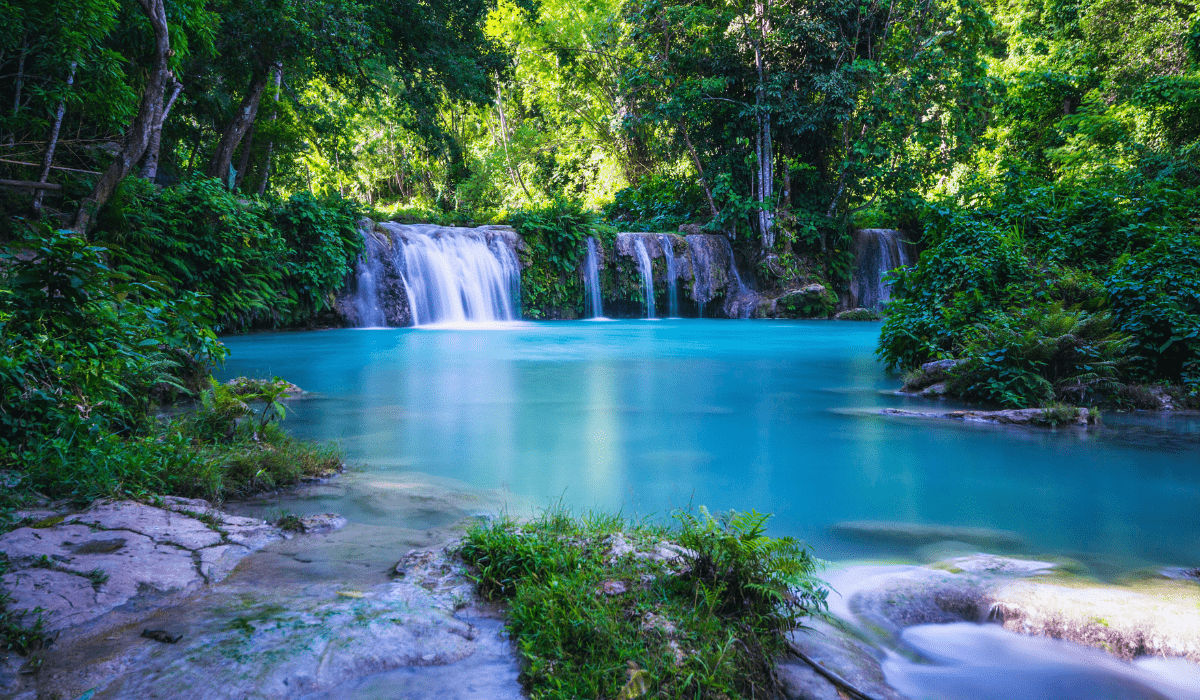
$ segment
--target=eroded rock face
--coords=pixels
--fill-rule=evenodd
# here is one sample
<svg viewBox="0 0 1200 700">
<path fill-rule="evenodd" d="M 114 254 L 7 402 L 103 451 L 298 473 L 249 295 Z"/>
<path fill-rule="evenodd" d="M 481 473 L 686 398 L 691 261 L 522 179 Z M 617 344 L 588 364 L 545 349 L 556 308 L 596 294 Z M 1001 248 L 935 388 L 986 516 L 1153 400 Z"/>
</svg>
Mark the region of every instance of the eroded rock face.
<svg viewBox="0 0 1200 700">
<path fill-rule="evenodd" d="M 0 536 L 0 550 L 8 555 L 11 570 L 0 579 L 0 584 L 12 597 L 9 607 L 14 610 L 42 609 L 47 630 L 59 630 L 89 622 L 140 597 L 190 592 L 224 578 L 244 556 L 280 538 L 279 532 L 264 521 L 228 515 L 199 500 L 167 498 L 158 507 L 131 501 L 99 501 L 83 512 L 66 516 L 60 523 L 44 528 L 22 527 Z"/>
</svg>

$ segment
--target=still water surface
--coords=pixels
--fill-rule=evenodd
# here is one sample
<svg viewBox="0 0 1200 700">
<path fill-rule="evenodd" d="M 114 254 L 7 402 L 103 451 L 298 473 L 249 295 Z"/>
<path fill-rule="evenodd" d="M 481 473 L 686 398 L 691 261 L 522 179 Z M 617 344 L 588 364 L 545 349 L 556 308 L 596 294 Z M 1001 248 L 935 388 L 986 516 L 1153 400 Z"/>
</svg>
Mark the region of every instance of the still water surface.
<svg viewBox="0 0 1200 700">
<path fill-rule="evenodd" d="M 1041 430 L 878 415 L 879 408 L 946 409 L 947 403 L 894 395 L 900 380 L 888 376 L 874 355 L 878 323 L 670 320 L 660 321 L 527 323 L 489 329 L 380 329 L 261 334 L 224 339 L 233 352 L 223 374 L 288 378 L 313 394 L 291 405 L 286 425 L 298 436 L 340 440 L 351 462 L 365 465 L 361 478 L 386 485 L 414 472 L 508 493 L 514 508 L 560 500 L 576 508 L 622 509 L 629 514 L 661 515 L 689 503 L 773 512 L 772 533 L 800 536 L 826 559 L 900 554 L 884 543 L 849 539 L 830 530 L 838 522 L 864 520 L 990 528 L 1017 533 L 1021 552 L 1075 557 L 1102 573 L 1152 565 L 1197 565 L 1200 545 L 1200 417 L 1108 413 L 1101 428 Z M 358 523 L 393 525 L 402 516 L 343 493 L 302 508 L 342 512 Z"/>
</svg>

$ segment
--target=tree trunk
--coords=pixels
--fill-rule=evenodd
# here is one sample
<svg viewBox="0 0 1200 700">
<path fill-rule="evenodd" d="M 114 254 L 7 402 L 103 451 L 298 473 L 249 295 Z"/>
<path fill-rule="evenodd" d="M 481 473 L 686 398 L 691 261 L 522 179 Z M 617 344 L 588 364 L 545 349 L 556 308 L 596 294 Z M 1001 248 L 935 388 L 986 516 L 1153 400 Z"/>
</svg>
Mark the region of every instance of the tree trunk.
<svg viewBox="0 0 1200 700">
<path fill-rule="evenodd" d="M 18 69 L 16 77 L 13 113 L 14 117 L 20 113 L 20 102 L 24 79 L 24 71 L 28 49 L 23 46 L 18 62 Z"/>
<path fill-rule="evenodd" d="M 239 160 L 235 182 L 235 188 L 240 189 L 242 185 L 246 171 L 249 166 L 250 155 L 253 144 L 253 139 L 255 131 L 255 124 L 252 123 L 243 140 L 241 156 Z"/>
<path fill-rule="evenodd" d="M 264 195 L 267 187 L 270 173 L 272 153 L 273 153 L 273 141 L 269 141 L 267 147 L 263 163 L 262 174 L 259 184 L 257 193 L 260 197 Z M 277 120 L 282 74 L 282 64 L 277 62 L 273 67 L 273 79 L 275 91 L 274 98 L 275 108 L 271 116 L 271 122 L 273 123 Z"/>
<path fill-rule="evenodd" d="M 57 106 L 53 123 L 41 169 L 37 182 L 43 183 L 47 181 L 52 164 L 65 112 L 66 93 L 64 93 Z M 42 211 L 42 205 L 45 189 L 37 189 L 32 205 L 34 215 L 40 218 Z M 70 65 L 69 73 L 66 83 L 69 92 L 73 84 L 78 62 L 72 61 Z"/>
<path fill-rule="evenodd" d="M 268 82 L 268 75 L 265 71 L 255 74 L 234 118 L 227 124 L 220 141 L 206 171 L 208 176 L 217 178 L 227 183 L 234 153 L 246 132 L 255 119 L 260 100 Z"/>
<path fill-rule="evenodd" d="M 83 235 L 97 213 L 109 199 L 119 183 L 138 163 L 149 144 L 154 118 L 161 110 L 165 87 L 172 76 L 168 66 L 168 60 L 171 55 L 169 33 L 163 0 L 138 0 L 150 21 L 154 34 L 153 64 L 148 72 L 146 86 L 138 113 L 126 134 L 124 145 L 114 160 L 101 176 L 91 194 L 81 201 L 72 227 L 75 231 Z"/>
<path fill-rule="evenodd" d="M 766 12 L 766 0 L 755 2 L 755 13 L 758 19 L 759 36 L 754 39 L 755 62 L 757 73 L 756 98 L 756 113 L 758 122 L 757 149 L 758 161 L 756 189 L 756 200 L 759 204 L 758 221 L 761 237 L 761 244 L 764 251 L 774 246 L 773 213 L 767 208 L 774 193 L 772 144 L 771 139 L 771 115 L 766 103 L 765 66 L 763 47 L 769 28 Z"/>
<path fill-rule="evenodd" d="M 533 200 L 526 186 L 518 168 L 513 167 L 509 153 L 507 121 L 503 105 L 502 88 L 497 80 L 497 105 L 500 122 L 500 129 L 505 155 L 506 161 L 511 177 L 514 181 L 519 183 L 529 202 L 532 206 Z"/>
<path fill-rule="evenodd" d="M 177 81 L 173 81 L 170 96 L 155 117 L 155 122 L 147 149 L 141 177 L 153 182 L 157 174 L 163 124 L 167 119 L 175 101 L 183 88 L 183 84 Z"/>
</svg>

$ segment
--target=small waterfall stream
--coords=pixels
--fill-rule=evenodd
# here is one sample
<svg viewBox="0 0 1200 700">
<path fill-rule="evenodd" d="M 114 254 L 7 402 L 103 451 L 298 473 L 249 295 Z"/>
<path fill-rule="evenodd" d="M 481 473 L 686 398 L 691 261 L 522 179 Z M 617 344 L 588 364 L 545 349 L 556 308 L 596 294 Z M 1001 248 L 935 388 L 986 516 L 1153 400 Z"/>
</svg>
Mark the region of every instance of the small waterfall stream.
<svg viewBox="0 0 1200 700">
<path fill-rule="evenodd" d="M 592 318 L 603 318 L 602 307 L 602 291 L 599 278 L 599 259 L 596 238 L 588 236 L 587 241 L 587 255 L 585 263 L 585 273 L 584 280 L 586 293 L 590 306 Z"/>
<path fill-rule="evenodd" d="M 890 300 L 891 285 L 884 281 L 885 274 L 896 268 L 909 265 L 913 262 L 908 243 L 903 240 L 901 231 L 887 229 L 862 229 L 855 233 L 855 269 L 851 284 L 851 292 L 856 306 L 879 310 Z"/>
<path fill-rule="evenodd" d="M 637 258 L 639 270 L 643 281 L 646 314 L 645 318 L 650 319 L 655 318 L 655 306 L 652 263 L 644 242 L 640 237 L 634 240 L 634 246 Z"/>
<path fill-rule="evenodd" d="M 520 268 L 515 252 L 516 234 L 502 227 L 464 228 L 384 223 L 382 229 L 365 232 L 366 252 L 356 266 L 356 275 L 349 293 L 348 316 L 357 327 L 474 323 L 516 320 L 519 316 Z"/>
<path fill-rule="evenodd" d="M 666 265 L 668 289 L 668 302 L 669 306 L 668 317 L 679 318 L 679 304 L 677 288 L 677 275 L 676 262 L 670 235 L 660 235 L 660 242 L 663 249 Z"/>
</svg>

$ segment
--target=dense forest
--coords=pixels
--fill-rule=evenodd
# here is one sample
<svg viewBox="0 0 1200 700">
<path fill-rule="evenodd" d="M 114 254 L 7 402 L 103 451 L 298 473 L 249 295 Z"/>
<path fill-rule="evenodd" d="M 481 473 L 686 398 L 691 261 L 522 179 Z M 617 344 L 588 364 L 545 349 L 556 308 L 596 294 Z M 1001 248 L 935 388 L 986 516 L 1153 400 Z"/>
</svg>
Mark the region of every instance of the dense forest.
<svg viewBox="0 0 1200 700">
<path fill-rule="evenodd" d="M 849 283 L 854 228 L 899 228 L 921 252 L 918 264 L 897 271 L 879 345 L 880 357 L 916 387 L 941 379 L 961 398 L 1010 406 L 1106 404 L 1127 409 L 1197 403 L 1200 387 L 1200 17 L 1188 2 L 1088 0 L 697 1 L 271 0 L 0 0 L 6 27 L 0 35 L 0 276 L 0 468 L 15 469 L 36 492 L 82 499 L 115 492 L 172 492 L 222 497 L 293 478 L 296 458 L 230 475 L 228 450 L 257 443 L 269 426 L 236 419 L 246 402 L 206 378 L 224 352 L 217 333 L 319 324 L 362 249 L 359 217 L 465 224 L 512 222 L 542 256 L 530 274 L 547 285 L 578 273 L 582 236 L 593 230 L 673 231 L 684 225 L 729 237 L 756 285 L 803 277 L 840 291 Z M 203 396 L 201 413 L 164 424 L 149 409 L 187 395 Z M 279 407 L 273 384 L 246 395 Z M 938 358 L 958 360 L 929 374 L 916 368 Z M 333 458 L 308 454 L 313 470 Z"/>
</svg>

